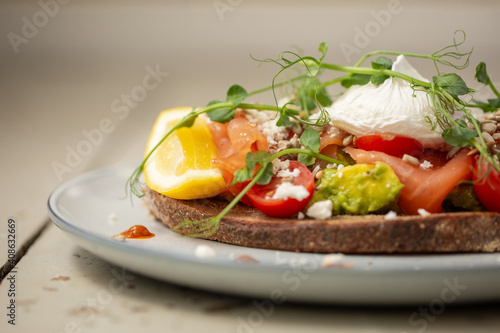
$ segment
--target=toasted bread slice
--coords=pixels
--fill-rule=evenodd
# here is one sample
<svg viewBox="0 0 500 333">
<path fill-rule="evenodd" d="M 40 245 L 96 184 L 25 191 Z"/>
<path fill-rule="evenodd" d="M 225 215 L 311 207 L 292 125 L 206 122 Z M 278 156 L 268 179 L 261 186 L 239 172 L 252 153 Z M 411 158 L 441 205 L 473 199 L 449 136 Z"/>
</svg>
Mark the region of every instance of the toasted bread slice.
<svg viewBox="0 0 500 333">
<path fill-rule="evenodd" d="M 212 235 L 203 238 L 231 244 L 249 247 L 300 252 L 329 253 L 394 253 L 493 252 L 500 251 L 500 214 L 487 212 L 469 212 L 434 214 L 425 217 L 419 216 L 399 216 L 395 219 L 387 220 L 384 215 L 348 216 L 341 216 L 326 220 L 297 219 L 293 218 L 287 219 L 272 218 L 263 214 L 256 209 L 239 203 L 221 221 L 216 232 Z M 147 188 L 145 200 L 152 214 L 170 228 L 174 228 L 185 219 L 196 220 L 215 216 L 227 205 L 227 201 L 215 198 L 195 200 L 178 200 L 167 197 Z M 185 228 L 178 232 L 189 233 Z"/>
</svg>

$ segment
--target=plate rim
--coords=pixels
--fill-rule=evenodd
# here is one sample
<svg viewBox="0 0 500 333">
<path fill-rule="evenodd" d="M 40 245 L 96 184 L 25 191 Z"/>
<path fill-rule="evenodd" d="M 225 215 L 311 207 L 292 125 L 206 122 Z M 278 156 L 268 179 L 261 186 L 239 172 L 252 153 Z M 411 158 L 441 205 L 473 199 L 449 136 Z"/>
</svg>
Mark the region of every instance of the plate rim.
<svg viewBox="0 0 500 333">
<path fill-rule="evenodd" d="M 47 201 L 47 208 L 52 221 L 57 227 L 74 236 L 85 239 L 105 247 L 123 252 L 146 255 L 161 259 L 167 257 L 171 260 L 194 263 L 202 265 L 227 267 L 241 269 L 279 271 L 290 267 L 286 265 L 261 263 L 258 265 L 246 265 L 217 258 L 204 259 L 188 254 L 167 252 L 153 249 L 135 247 L 128 244 L 108 239 L 98 234 L 80 227 L 60 216 L 57 208 L 57 202 L 66 190 L 78 184 L 83 184 L 90 180 L 94 180 L 108 176 L 117 176 L 118 171 L 131 168 L 130 164 L 122 165 L 114 165 L 103 167 L 82 173 L 56 187 L 50 194 Z M 383 258 L 384 260 L 401 259 L 414 257 L 425 258 L 429 257 L 435 260 L 444 259 L 467 260 L 474 256 L 497 256 L 497 265 L 485 263 L 475 264 L 474 271 L 500 271 L 500 252 L 492 253 L 440 253 L 434 254 L 430 253 L 420 254 L 343 254 L 344 260 L 355 259 Z M 431 266 L 420 265 L 419 270 L 409 269 L 405 267 L 389 269 L 373 269 L 367 270 L 355 265 L 350 269 L 337 269 L 328 267 L 327 269 L 318 269 L 314 274 L 344 274 L 348 273 L 379 274 L 411 273 L 416 274 L 447 273 L 469 271 L 463 267 L 458 267 L 454 265 L 441 267 L 437 269 Z M 256 249 L 264 251 L 286 253 L 291 251 L 252 248 L 248 247 L 251 251 Z M 327 256 L 325 253 L 304 253 L 297 254 Z M 245 247 L 241 246 L 217 242 L 226 246 Z M 209 244 L 217 241 L 199 239 Z M 167 232 L 173 232 L 170 228 L 165 227 Z"/>
</svg>

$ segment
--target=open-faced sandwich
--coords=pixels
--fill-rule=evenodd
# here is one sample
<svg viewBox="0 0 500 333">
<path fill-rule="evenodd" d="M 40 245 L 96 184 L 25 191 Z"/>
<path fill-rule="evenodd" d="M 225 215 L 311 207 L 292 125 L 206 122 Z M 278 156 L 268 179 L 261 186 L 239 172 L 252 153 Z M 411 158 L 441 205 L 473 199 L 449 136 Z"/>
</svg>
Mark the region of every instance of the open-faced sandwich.
<svg viewBox="0 0 500 333">
<path fill-rule="evenodd" d="M 460 70 L 468 65 L 471 52 L 459 52 L 461 41 L 429 55 L 384 51 L 370 52 L 354 66 L 341 66 L 325 62 L 326 43 L 320 45 L 321 58 L 302 56 L 292 52 L 283 52 L 278 59 L 262 60 L 282 66 L 269 87 L 250 93 L 237 84 L 230 88 L 225 101 L 213 101 L 203 108 L 186 107 L 163 111 L 155 123 L 147 145 L 144 160 L 131 177 L 129 186 L 136 195 L 143 196 L 152 214 L 172 229 L 182 234 L 245 246 L 306 252 L 384 253 L 459 252 L 491 252 L 500 250 L 500 110 L 500 94 L 494 87 L 482 62 L 476 68 L 476 80 L 490 88 L 495 97 L 483 103 L 473 98 L 474 92 L 457 73 L 442 73 L 443 68 Z M 423 77 L 409 63 L 409 58 L 424 58 L 434 64 L 438 73 L 429 80 Z M 263 91 L 272 91 L 276 103 L 271 105 L 248 103 L 244 101 Z M 338 96 L 330 96 L 325 88 L 337 83 L 346 89 Z M 289 68 L 303 68 L 303 74 L 284 78 Z M 332 71 L 342 74 L 320 83 L 319 76 Z M 362 67 L 369 57 L 372 61 L 370 67 Z M 143 173 L 146 187 L 138 180 Z M 277 97 L 278 90 L 284 90 L 283 96 Z"/>
</svg>

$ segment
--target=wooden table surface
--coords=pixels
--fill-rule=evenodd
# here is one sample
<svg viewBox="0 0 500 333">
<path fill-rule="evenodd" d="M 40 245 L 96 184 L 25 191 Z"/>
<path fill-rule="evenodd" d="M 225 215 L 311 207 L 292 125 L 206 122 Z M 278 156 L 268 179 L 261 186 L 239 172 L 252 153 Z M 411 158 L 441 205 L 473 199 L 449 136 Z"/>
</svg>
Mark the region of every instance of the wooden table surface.
<svg viewBox="0 0 500 333">
<path fill-rule="evenodd" d="M 180 332 L 498 332 L 500 328 L 500 303 L 474 304 L 447 307 L 440 314 L 419 322 L 412 321 L 412 314 L 419 311 L 419 306 L 401 307 L 349 307 L 337 305 L 283 304 L 276 307 L 271 315 L 251 326 L 242 325 L 255 311 L 255 300 L 200 291 L 158 281 L 126 271 L 102 260 L 76 245 L 50 221 L 46 206 L 48 196 L 58 186 L 84 172 L 102 167 L 139 161 L 153 121 L 161 110 L 177 106 L 202 105 L 213 99 L 223 99 L 229 86 L 237 82 L 250 91 L 269 85 L 278 68 L 268 64 L 259 66 L 249 55 L 259 58 L 275 57 L 282 51 L 303 49 L 305 53 L 317 55 L 317 45 L 324 40 L 331 46 L 326 61 L 351 65 L 365 52 L 380 49 L 399 50 L 416 53 L 430 53 L 451 43 L 455 31 L 462 28 L 467 34 L 464 50 L 474 48 L 470 67 L 461 74 L 471 88 L 481 88 L 473 79 L 475 64 L 484 60 L 494 80 L 500 76 L 500 45 L 498 41 L 500 4 L 496 1 L 319 1 L 248 1 L 240 0 L 190 1 L 109 1 L 102 3 L 97 1 L 25 0 L 0 5 L 0 96 L 1 197 L 0 256 L 5 271 L 9 261 L 8 234 L 14 233 L 18 261 L 14 270 L 6 275 L 0 285 L 0 332 L 137 332 L 141 330 Z M 435 73 L 432 65 L 417 61 L 416 65 L 424 76 L 431 77 Z M 118 275 L 126 282 L 112 294 L 109 285 Z M 15 318 L 9 317 L 11 299 L 16 301 Z"/>
</svg>

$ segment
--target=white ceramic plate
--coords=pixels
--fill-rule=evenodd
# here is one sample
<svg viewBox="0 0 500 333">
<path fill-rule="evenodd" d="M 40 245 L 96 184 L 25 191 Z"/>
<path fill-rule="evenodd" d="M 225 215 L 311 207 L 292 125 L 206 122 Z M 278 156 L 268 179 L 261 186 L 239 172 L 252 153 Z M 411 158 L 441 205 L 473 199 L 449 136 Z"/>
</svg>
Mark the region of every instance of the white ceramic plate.
<svg viewBox="0 0 500 333">
<path fill-rule="evenodd" d="M 74 239 L 77 244 L 100 257 L 134 272 L 169 282 L 210 291 L 233 294 L 269 300 L 276 303 L 287 301 L 300 301 L 322 303 L 355 304 L 445 304 L 496 300 L 500 299 L 500 253 L 486 254 L 408 255 L 351 255 L 327 257 L 323 255 L 256 249 L 185 237 L 173 232 L 151 217 L 142 202 L 134 197 L 133 206 L 129 198 L 123 199 L 126 181 L 134 168 L 125 166 L 117 166 L 91 172 L 80 176 L 62 185 L 53 192 L 48 201 L 48 209 L 53 222 Z M 157 236 L 149 239 L 117 241 L 111 237 L 137 224 L 145 226 Z M 203 256 L 200 246 L 208 246 L 214 251 L 214 256 Z M 335 265 L 324 265 L 327 258 L 341 260 Z M 240 260 L 242 256 L 249 256 L 256 261 Z"/>
</svg>

